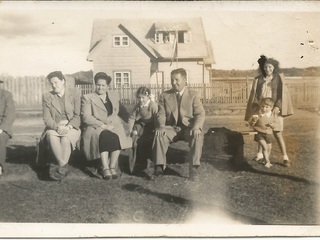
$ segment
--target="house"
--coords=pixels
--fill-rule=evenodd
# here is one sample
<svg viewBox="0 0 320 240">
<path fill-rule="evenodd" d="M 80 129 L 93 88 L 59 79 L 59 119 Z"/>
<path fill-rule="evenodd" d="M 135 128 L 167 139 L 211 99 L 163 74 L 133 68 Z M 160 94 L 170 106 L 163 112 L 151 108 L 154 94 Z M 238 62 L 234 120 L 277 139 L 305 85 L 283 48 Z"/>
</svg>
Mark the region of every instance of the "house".
<svg viewBox="0 0 320 240">
<path fill-rule="evenodd" d="M 124 87 L 129 87 L 130 84 L 155 84 L 170 83 L 170 73 L 173 69 L 182 67 L 187 70 L 189 83 L 208 83 L 209 81 L 212 64 L 214 63 L 213 52 L 211 44 L 206 38 L 201 18 L 187 18 L 185 19 L 99 19 L 94 21 L 91 39 L 89 54 L 87 60 L 93 62 L 93 68 L 94 74 L 101 71 L 105 72 L 112 77 L 115 88 Z"/>
</svg>

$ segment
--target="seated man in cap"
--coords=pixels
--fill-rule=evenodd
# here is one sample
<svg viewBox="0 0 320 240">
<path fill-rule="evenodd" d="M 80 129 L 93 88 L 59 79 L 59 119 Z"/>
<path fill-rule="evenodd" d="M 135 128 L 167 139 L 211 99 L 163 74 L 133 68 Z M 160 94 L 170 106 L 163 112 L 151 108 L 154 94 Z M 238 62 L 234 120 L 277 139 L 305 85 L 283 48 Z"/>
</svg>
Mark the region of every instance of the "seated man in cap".
<svg viewBox="0 0 320 240">
<path fill-rule="evenodd" d="M 4 173 L 6 172 L 5 164 L 6 154 L 6 146 L 8 141 L 12 136 L 12 126 L 15 119 L 15 108 L 13 99 L 12 95 L 9 91 L 2 89 L 0 89 L 0 176 Z M 0 80 L 0 84 L 4 82 Z"/>
</svg>

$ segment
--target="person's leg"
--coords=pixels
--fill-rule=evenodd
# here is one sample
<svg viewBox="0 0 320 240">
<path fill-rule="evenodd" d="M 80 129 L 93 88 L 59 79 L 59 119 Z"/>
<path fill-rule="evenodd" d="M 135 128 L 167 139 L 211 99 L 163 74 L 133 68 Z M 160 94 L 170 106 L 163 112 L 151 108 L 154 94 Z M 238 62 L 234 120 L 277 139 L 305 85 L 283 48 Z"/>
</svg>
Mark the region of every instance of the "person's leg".
<svg viewBox="0 0 320 240">
<path fill-rule="evenodd" d="M 118 161 L 120 153 L 120 150 L 117 150 L 110 153 L 110 169 L 112 176 L 113 179 L 117 179 L 118 177 L 117 171 L 116 170 L 118 166 Z"/>
<path fill-rule="evenodd" d="M 272 147 L 272 143 L 267 143 L 267 147 L 269 159 L 270 160 L 271 153 Z"/>
<path fill-rule="evenodd" d="M 163 172 L 165 168 L 166 162 L 166 154 L 169 146 L 173 141 L 173 137 L 177 135 L 177 134 L 173 128 L 169 128 L 165 130 L 165 134 L 160 136 L 155 135 L 153 142 L 152 149 L 152 159 L 154 162 L 155 169 L 161 172 L 161 168 Z M 156 170 L 156 175 L 158 174 Z"/>
<path fill-rule="evenodd" d="M 259 142 L 259 143 L 262 147 L 262 151 L 265 159 L 266 161 L 265 167 L 266 166 L 268 168 L 269 168 L 273 165 L 270 162 L 268 151 L 268 145 L 264 139 L 260 139 Z"/>
<path fill-rule="evenodd" d="M 70 141 L 67 137 L 62 137 L 60 143 L 61 141 L 62 155 L 62 162 L 58 162 L 59 166 L 63 166 L 67 164 L 69 161 L 72 149 L 72 147 Z"/>
<path fill-rule="evenodd" d="M 60 166 L 64 165 L 63 152 L 62 148 L 61 141 L 60 137 L 52 135 L 47 135 L 46 138 L 50 148 L 54 156 L 54 157 L 58 164 Z"/>
<path fill-rule="evenodd" d="M 201 159 L 203 143 L 204 136 L 202 133 L 198 138 L 194 138 L 194 137 L 191 133 L 191 129 L 186 129 L 185 133 L 184 134 L 185 141 L 188 141 L 190 150 L 188 158 L 189 162 L 189 178 L 192 179 L 196 177 L 197 173 L 197 169 L 199 168 L 200 164 L 200 159 Z"/>
<path fill-rule="evenodd" d="M 0 135 L 0 162 L 1 172 L 2 172 L 5 173 L 6 169 L 5 163 L 6 157 L 6 147 L 7 143 L 10 138 L 10 137 L 6 132 L 2 132 Z M 1 176 L 1 173 L 0 174 Z"/>
<path fill-rule="evenodd" d="M 285 165 L 285 166 L 289 167 L 291 165 L 287 154 L 286 148 L 286 144 L 285 144 L 283 136 L 281 131 L 274 131 L 273 133 L 276 139 L 278 145 L 281 150 L 281 151 L 283 155 L 283 161 Z"/>
<path fill-rule="evenodd" d="M 103 178 L 107 180 L 111 179 L 111 175 L 112 176 L 110 171 L 109 162 L 109 152 L 105 151 L 106 152 L 101 152 L 100 155 L 102 167 L 102 174 Z"/>
<path fill-rule="evenodd" d="M 263 149 L 261 145 L 259 143 L 258 145 L 258 150 L 257 154 L 254 158 L 255 161 L 259 161 L 259 160 L 263 159 L 263 152 L 262 154 L 263 150 Z"/>
</svg>

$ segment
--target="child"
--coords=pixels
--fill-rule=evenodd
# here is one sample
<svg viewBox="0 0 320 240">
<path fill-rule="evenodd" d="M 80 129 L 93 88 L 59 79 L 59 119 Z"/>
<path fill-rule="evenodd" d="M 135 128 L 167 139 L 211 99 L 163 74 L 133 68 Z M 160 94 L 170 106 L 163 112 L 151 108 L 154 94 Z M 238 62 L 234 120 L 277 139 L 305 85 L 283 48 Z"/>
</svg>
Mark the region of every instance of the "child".
<svg viewBox="0 0 320 240">
<path fill-rule="evenodd" d="M 254 130 L 258 132 L 253 139 L 260 144 L 263 150 L 263 154 L 266 161 L 265 167 L 270 168 L 272 165 L 269 158 L 270 156 L 272 145 L 272 136 L 273 131 L 272 130 L 277 127 L 278 122 L 277 121 L 277 116 L 272 113 L 273 105 L 274 107 L 274 102 L 272 98 L 267 97 L 262 99 L 261 100 L 259 105 L 260 107 L 258 114 L 254 114 L 249 120 L 249 125 L 253 127 Z"/>
<path fill-rule="evenodd" d="M 158 106 L 155 102 L 151 100 L 152 96 L 150 90 L 146 87 L 142 87 L 138 88 L 136 95 L 138 102 L 134 108 L 132 113 L 129 119 L 129 128 L 133 141 L 133 147 L 131 152 L 129 155 L 129 164 L 131 173 L 142 173 L 147 167 L 147 162 L 148 158 L 151 159 L 152 153 L 152 144 L 154 135 L 155 123 L 155 116 L 158 111 Z"/>
</svg>

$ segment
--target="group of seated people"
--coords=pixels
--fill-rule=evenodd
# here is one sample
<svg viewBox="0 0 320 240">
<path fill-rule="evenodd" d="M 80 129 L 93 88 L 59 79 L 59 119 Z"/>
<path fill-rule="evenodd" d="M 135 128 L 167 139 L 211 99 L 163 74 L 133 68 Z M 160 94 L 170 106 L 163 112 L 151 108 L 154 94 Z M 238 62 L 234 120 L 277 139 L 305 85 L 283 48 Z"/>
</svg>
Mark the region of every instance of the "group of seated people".
<svg viewBox="0 0 320 240">
<path fill-rule="evenodd" d="M 45 127 L 37 147 L 37 164 L 49 168 L 48 174 L 52 180 L 61 180 L 67 176 L 69 158 L 78 141 L 82 141 L 81 148 L 87 161 L 98 161 L 100 165 L 96 169 L 95 174 L 106 180 L 119 178 L 118 167 L 118 161 L 121 150 L 126 149 L 131 149 L 129 156 L 130 169 L 133 174 L 146 169 L 148 158 L 154 162 L 154 172 L 152 177 L 156 177 L 164 173 L 166 166 L 166 153 L 171 142 L 182 140 L 189 142 L 190 151 L 189 164 L 189 178 L 193 180 L 197 177 L 197 170 L 200 165 L 203 141 L 202 129 L 205 117 L 205 112 L 199 97 L 196 92 L 187 88 L 186 69 L 179 68 L 171 71 L 171 89 L 162 93 L 157 103 L 151 99 L 151 91 L 146 87 L 141 87 L 137 90 L 136 95 L 138 102 L 134 108 L 129 119 L 125 124 L 119 113 L 123 107 L 116 92 L 109 89 L 112 78 L 102 71 L 94 75 L 95 89 L 94 93 L 87 94 L 82 96 L 77 88 L 66 88 L 66 79 L 60 71 L 50 73 L 47 78 L 52 88 L 50 92 L 43 94 L 43 116 Z"/>
<path fill-rule="evenodd" d="M 154 168 L 153 178 L 163 174 L 166 168 L 166 153 L 171 143 L 182 140 L 188 142 L 190 150 L 188 158 L 189 166 L 189 179 L 197 180 L 199 176 L 198 169 L 200 165 L 204 135 L 203 128 L 205 117 L 205 111 L 199 96 L 197 92 L 187 87 L 187 74 L 185 69 L 179 68 L 171 71 L 171 89 L 164 92 L 160 95 L 158 102 L 152 100 L 150 90 L 146 87 L 141 87 L 137 90 L 136 95 L 138 102 L 125 125 L 119 114 L 123 107 L 116 92 L 110 90 L 109 86 L 112 80 L 105 72 L 99 72 L 94 76 L 95 92 L 81 96 L 79 89 L 66 87 L 66 79 L 60 71 L 51 72 L 47 78 L 53 90 L 43 95 L 43 116 L 45 127 L 37 147 L 37 165 L 50 168 L 48 174 L 52 180 L 60 180 L 66 177 L 68 172 L 68 163 L 73 150 L 81 138 L 81 148 L 88 162 L 98 161 L 94 174 L 105 180 L 115 179 L 119 177 L 117 172 L 119 155 L 122 149 L 130 149 L 129 160 L 130 172 L 135 173 L 146 169 L 148 159 L 152 160 Z M 261 74 L 254 80 L 247 105 L 245 120 L 250 122 L 250 118 L 257 115 L 257 110 L 264 106 L 263 101 L 269 97 L 273 101 L 267 104 L 277 118 L 279 123 L 276 129 L 274 125 L 271 129 L 260 128 L 255 139 L 259 144 L 258 153 L 254 160 L 267 159 L 266 167 L 271 167 L 272 165 L 269 159 L 271 145 L 270 134 L 274 135 L 283 155 L 283 162 L 286 167 L 291 166 L 282 134 L 283 130 L 283 117 L 293 115 L 293 110 L 290 97 L 284 81 L 284 77 L 279 73 L 277 61 L 262 55 L 258 61 Z M 5 160 L 6 156 L 6 144 L 12 136 L 12 126 L 15 116 L 14 101 L 10 92 L 0 89 L 0 176 L 6 172 Z M 256 121 L 254 124 L 257 130 Z"/>
</svg>

